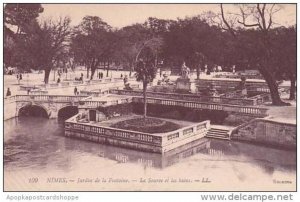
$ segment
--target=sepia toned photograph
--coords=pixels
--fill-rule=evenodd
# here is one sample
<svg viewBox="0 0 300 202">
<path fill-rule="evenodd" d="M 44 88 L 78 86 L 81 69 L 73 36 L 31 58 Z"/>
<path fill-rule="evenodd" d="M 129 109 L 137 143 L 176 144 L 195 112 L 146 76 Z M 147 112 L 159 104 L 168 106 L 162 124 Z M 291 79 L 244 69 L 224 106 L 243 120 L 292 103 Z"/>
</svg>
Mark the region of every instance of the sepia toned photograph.
<svg viewBox="0 0 300 202">
<path fill-rule="evenodd" d="M 107 4 L 3 3 L 3 192 L 32 191 L 206 191 L 238 192 L 255 191 L 297 191 L 297 123 L 296 117 L 297 81 L 297 4 L 258 3 L 242 4 L 171 4 Z"/>
</svg>

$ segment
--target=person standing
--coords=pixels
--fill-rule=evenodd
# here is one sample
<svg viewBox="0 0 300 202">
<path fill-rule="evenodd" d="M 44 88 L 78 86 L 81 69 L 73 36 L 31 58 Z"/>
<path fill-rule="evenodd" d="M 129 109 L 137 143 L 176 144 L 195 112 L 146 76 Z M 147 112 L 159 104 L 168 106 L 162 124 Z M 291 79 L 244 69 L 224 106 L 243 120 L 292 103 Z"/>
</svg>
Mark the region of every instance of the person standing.
<svg viewBox="0 0 300 202">
<path fill-rule="evenodd" d="M 75 87 L 74 90 L 74 95 L 77 95 L 78 89 L 77 91 L 77 87 Z"/>
<path fill-rule="evenodd" d="M 20 83 L 19 74 L 16 75 L 18 83 L 19 85 Z"/>
<path fill-rule="evenodd" d="M 125 85 L 128 81 L 128 79 L 126 75 L 123 80 L 124 84 Z"/>
<path fill-rule="evenodd" d="M 8 97 L 11 96 L 11 92 L 9 87 L 7 90 L 6 96 Z"/>
</svg>

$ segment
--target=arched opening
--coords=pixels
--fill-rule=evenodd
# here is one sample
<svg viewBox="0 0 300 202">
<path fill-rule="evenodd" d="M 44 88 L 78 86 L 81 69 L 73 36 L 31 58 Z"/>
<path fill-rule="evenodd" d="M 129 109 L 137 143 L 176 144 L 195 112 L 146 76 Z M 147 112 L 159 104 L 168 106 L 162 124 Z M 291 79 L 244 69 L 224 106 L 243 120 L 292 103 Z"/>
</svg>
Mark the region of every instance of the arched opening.
<svg viewBox="0 0 300 202">
<path fill-rule="evenodd" d="M 78 107 L 76 106 L 68 106 L 61 108 L 58 112 L 58 119 L 63 120 L 65 120 L 77 114 L 78 112 Z"/>
<path fill-rule="evenodd" d="M 22 117 L 26 116 L 30 116 L 39 117 L 49 118 L 49 116 L 47 112 L 43 107 L 35 105 L 29 105 L 25 106 L 20 109 L 19 110 L 18 116 Z"/>
</svg>

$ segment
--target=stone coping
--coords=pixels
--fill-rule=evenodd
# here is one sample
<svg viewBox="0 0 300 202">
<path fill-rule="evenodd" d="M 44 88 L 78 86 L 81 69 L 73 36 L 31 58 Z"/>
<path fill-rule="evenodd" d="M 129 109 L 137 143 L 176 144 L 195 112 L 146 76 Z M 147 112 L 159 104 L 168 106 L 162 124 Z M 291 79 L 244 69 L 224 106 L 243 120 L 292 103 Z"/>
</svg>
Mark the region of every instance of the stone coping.
<svg viewBox="0 0 300 202">
<path fill-rule="evenodd" d="M 297 120 L 291 119 L 282 118 L 278 117 L 269 116 L 267 117 L 260 119 L 268 122 L 270 122 L 282 124 L 295 125 L 296 127 L 297 123 Z"/>
</svg>

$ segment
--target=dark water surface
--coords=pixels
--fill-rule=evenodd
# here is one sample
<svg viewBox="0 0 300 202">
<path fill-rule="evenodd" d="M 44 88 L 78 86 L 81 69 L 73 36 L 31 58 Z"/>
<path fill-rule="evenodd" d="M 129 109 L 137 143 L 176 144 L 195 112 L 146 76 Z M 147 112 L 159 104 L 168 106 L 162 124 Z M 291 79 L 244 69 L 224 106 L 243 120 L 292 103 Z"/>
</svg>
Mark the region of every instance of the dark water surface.
<svg viewBox="0 0 300 202">
<path fill-rule="evenodd" d="M 206 138 L 167 153 L 163 155 L 132 150 L 93 143 L 64 137 L 63 123 L 55 119 L 49 119 L 30 117 L 22 117 L 13 119 L 4 122 L 4 154 L 5 190 L 65 190 L 99 190 L 212 190 L 231 191 L 238 190 L 242 191 L 251 190 L 265 191 L 270 190 L 296 190 L 296 152 L 276 149 L 245 143 L 206 139 Z M 65 178 L 69 183 L 54 182 L 50 180 L 54 178 Z M 38 183 L 32 183 L 31 178 L 38 178 Z M 96 178 L 105 180 L 98 182 Z M 142 182 L 144 178 L 147 182 Z M 173 178 L 173 183 L 169 182 Z"/>
</svg>

